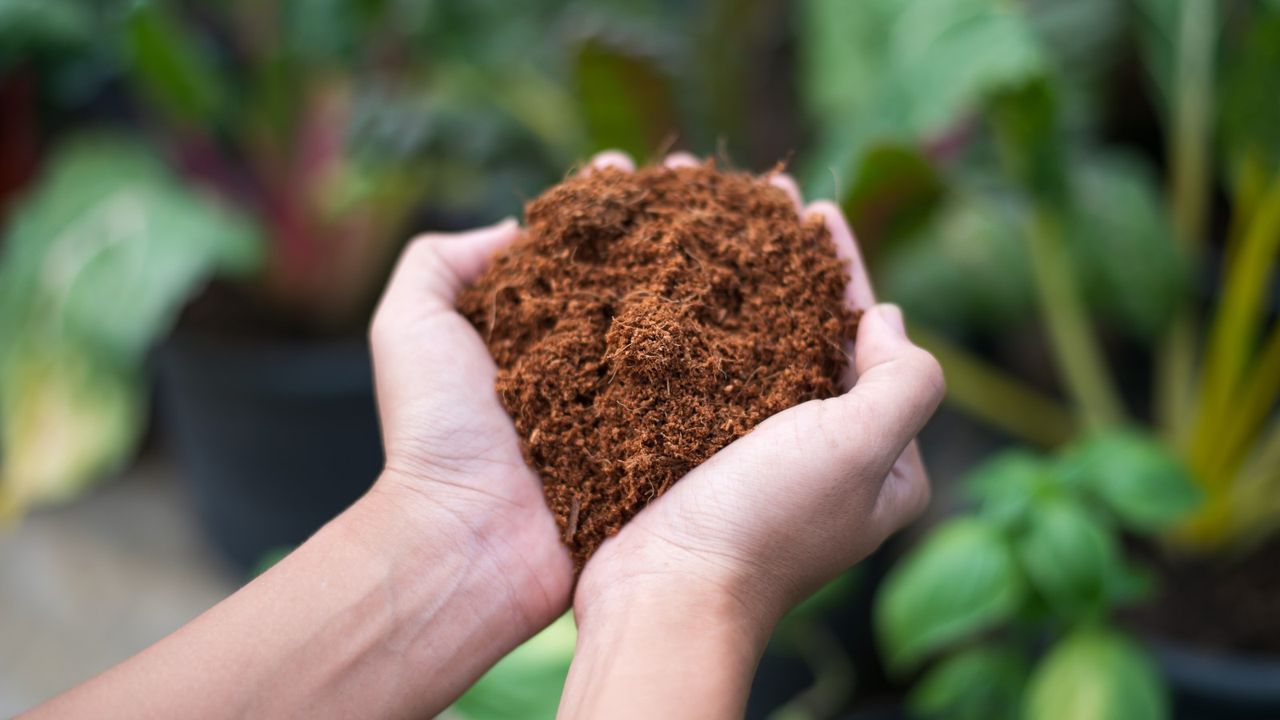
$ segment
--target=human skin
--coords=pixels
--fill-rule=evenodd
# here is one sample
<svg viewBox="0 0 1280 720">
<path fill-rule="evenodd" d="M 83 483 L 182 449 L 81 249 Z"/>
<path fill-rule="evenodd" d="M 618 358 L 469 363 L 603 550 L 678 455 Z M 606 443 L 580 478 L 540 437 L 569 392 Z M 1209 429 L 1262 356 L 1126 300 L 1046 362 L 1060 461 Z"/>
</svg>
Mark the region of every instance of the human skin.
<svg viewBox="0 0 1280 720">
<path fill-rule="evenodd" d="M 589 560 L 574 593 L 572 563 L 545 504 L 537 476 L 523 462 L 515 429 L 493 390 L 496 369 L 477 331 L 453 308 L 458 291 L 482 272 L 494 252 L 516 239 L 521 231 L 513 220 L 467 233 L 418 237 L 403 254 L 369 331 L 387 464 L 371 491 L 273 568 L 195 620 L 126 662 L 31 711 L 30 717 L 433 716 L 456 698 L 501 656 L 551 622 L 573 602 L 580 639 L 560 710 L 563 717 L 732 717 L 741 715 L 749 683 L 769 633 L 786 609 L 867 554 L 928 502 L 928 483 L 912 440 L 942 396 L 941 371 L 927 354 L 906 340 L 900 313 L 892 306 L 876 306 L 850 231 L 834 205 L 801 206 L 794 184 L 783 174 L 770 179 L 795 199 L 798 211 L 821 213 L 842 257 L 851 262 L 850 307 L 866 310 L 842 397 L 787 409 L 723 450 L 651 504 Z M 603 165 L 631 168 L 630 160 L 616 153 L 599 155 L 586 171 Z M 672 156 L 668 164 L 693 162 L 688 156 Z"/>
<path fill-rule="evenodd" d="M 929 499 L 929 485 L 914 438 L 937 407 L 945 390 L 942 371 L 934 358 L 908 340 L 900 311 L 893 305 L 877 305 L 852 233 L 838 208 L 827 201 L 804 206 L 794 182 L 784 175 L 771 179 L 793 199 L 799 213 L 823 217 L 840 257 L 849 264 L 851 280 L 844 299 L 850 308 L 864 311 L 841 397 L 804 403 L 775 415 L 692 471 L 600 547 L 584 569 L 573 602 L 580 636 L 560 707 L 561 717 L 660 717 L 725 718 L 742 716 L 754 669 L 774 626 L 788 609 L 867 555 L 888 536 L 922 511 Z M 596 162 L 626 169 L 633 167 L 627 157 L 611 153 Z M 690 156 L 674 155 L 665 161 L 674 167 L 698 161 Z"/>
<path fill-rule="evenodd" d="M 543 501 L 538 478 L 522 461 L 516 432 L 493 391 L 496 369 L 476 332 L 452 307 L 457 290 L 482 271 L 493 251 L 518 235 L 515 221 L 461 234 L 422 236 L 406 247 L 369 331 L 387 466 L 368 493 L 267 572 L 207 612 L 133 658 L 30 712 L 31 717 L 141 718 L 260 717 L 430 717 L 446 707 L 498 659 L 563 613 L 569 602 L 573 568 Z"/>
</svg>

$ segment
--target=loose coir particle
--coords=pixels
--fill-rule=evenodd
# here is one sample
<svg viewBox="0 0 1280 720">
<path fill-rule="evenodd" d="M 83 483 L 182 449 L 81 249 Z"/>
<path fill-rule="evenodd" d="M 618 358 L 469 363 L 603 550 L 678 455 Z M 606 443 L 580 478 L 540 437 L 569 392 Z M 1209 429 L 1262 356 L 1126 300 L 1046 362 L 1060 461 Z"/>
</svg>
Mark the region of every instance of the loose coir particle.
<svg viewBox="0 0 1280 720">
<path fill-rule="evenodd" d="M 499 369 L 495 386 L 521 437 L 526 461 L 541 475 L 545 497 L 579 568 L 601 542 L 688 472 L 766 418 L 799 402 L 836 395 L 847 359 L 841 345 L 853 335 L 854 319 L 841 300 L 848 277 L 819 218 L 800 220 L 787 194 L 747 174 L 720 172 L 709 162 L 690 168 L 649 167 L 631 173 L 607 168 L 569 179 L 530 202 L 526 209 L 527 233 L 496 259 L 489 270 L 461 296 L 459 307 L 484 337 Z"/>
</svg>

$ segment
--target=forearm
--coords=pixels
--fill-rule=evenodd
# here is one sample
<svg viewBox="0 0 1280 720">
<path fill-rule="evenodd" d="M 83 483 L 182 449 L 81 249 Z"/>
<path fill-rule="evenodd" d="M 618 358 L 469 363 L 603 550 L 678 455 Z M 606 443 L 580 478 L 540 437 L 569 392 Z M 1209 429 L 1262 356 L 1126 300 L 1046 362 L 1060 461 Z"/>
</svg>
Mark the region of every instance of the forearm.
<svg viewBox="0 0 1280 720">
<path fill-rule="evenodd" d="M 485 536 L 446 514 L 434 518 L 414 517 L 399 497 L 375 491 L 336 519 L 278 565 L 214 608 L 136 657 L 37 709 L 32 716 L 85 717 L 231 717 L 235 716 L 380 717 L 429 716 L 447 705 L 500 657 L 553 617 L 526 617 L 505 590 L 510 586 L 484 552 Z"/>
<path fill-rule="evenodd" d="M 685 592 L 678 588 L 653 591 L 638 584 L 632 588 L 617 588 L 578 614 L 579 640 L 563 694 L 559 714 L 561 718 L 651 718 L 742 718 L 751 681 L 773 624 L 769 620 L 753 616 L 753 611 L 728 594 L 699 591 Z"/>
</svg>

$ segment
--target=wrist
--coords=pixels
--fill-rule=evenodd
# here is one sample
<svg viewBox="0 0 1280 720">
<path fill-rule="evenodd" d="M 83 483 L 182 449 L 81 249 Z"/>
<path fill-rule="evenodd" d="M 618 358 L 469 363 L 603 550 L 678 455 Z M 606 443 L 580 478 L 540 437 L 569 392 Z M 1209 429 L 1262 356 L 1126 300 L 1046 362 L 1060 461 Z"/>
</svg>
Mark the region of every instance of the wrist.
<svg viewBox="0 0 1280 720">
<path fill-rule="evenodd" d="M 355 505 L 337 519 L 348 534 L 387 564 L 390 581 L 402 584 L 420 583 L 430 568 L 455 567 L 458 573 L 446 578 L 448 583 L 465 578 L 469 584 L 485 589 L 484 602 L 505 606 L 505 617 L 515 620 L 526 637 L 561 615 L 568 605 L 573 568 L 566 552 L 556 540 L 554 521 L 548 512 L 516 512 L 481 502 L 458 502 L 445 491 L 437 493 L 432 485 L 387 471 Z"/>
<path fill-rule="evenodd" d="M 562 697 L 561 717 L 742 717 L 756 667 L 775 623 L 751 604 L 720 587 L 666 574 L 633 575 L 603 588 L 593 588 L 585 574 L 574 601 L 579 635 L 573 663 Z"/>
</svg>

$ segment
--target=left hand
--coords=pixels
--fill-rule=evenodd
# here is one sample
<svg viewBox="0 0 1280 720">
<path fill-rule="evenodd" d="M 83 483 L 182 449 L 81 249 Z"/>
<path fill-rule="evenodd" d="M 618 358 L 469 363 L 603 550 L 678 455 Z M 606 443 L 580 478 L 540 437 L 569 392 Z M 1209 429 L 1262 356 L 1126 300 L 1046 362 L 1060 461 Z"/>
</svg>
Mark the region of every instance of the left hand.
<svg viewBox="0 0 1280 720">
<path fill-rule="evenodd" d="M 494 391 L 496 368 L 478 332 L 453 306 L 457 293 L 483 271 L 494 252 L 515 240 L 521 231 L 513 219 L 493 226 L 455 234 L 428 234 L 415 239 L 403 253 L 374 318 L 370 332 L 379 409 L 386 454 L 386 468 L 371 494 L 389 496 L 410 511 L 411 522 L 444 523 L 455 527 L 458 546 L 475 552 L 495 584 L 493 592 L 508 601 L 530 635 L 568 608 L 573 567 L 543 498 L 539 477 L 524 463 L 516 430 Z"/>
</svg>

